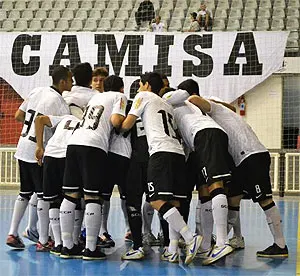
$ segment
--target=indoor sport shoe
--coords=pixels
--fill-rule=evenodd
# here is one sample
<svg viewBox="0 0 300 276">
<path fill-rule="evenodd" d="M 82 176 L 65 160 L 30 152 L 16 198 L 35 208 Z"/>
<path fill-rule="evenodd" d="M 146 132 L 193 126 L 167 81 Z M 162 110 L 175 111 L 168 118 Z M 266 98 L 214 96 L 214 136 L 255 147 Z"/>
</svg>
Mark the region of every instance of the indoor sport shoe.
<svg viewBox="0 0 300 276">
<path fill-rule="evenodd" d="M 60 256 L 62 248 L 62 245 L 60 244 L 58 245 L 53 247 L 50 251 L 51 254 L 58 256 Z"/>
<path fill-rule="evenodd" d="M 223 245 L 225 246 L 218 246 L 220 247 L 214 246 L 213 250 L 212 250 L 210 255 L 204 261 L 203 259 L 202 265 L 209 265 L 214 263 L 220 259 L 228 255 L 234 251 L 234 249 L 228 244 Z"/>
<path fill-rule="evenodd" d="M 25 246 L 22 240 L 19 236 L 9 235 L 8 236 L 6 242 L 7 245 L 14 248 L 15 249 L 20 249 L 20 250 L 25 248 Z"/>
<path fill-rule="evenodd" d="M 205 250 L 200 247 L 197 252 L 196 257 L 202 259 L 204 259 L 208 257 L 209 256 L 212 249 L 212 247 L 206 250 Z"/>
<path fill-rule="evenodd" d="M 259 257 L 273 258 L 280 257 L 284 257 L 284 258 L 288 257 L 288 249 L 286 245 L 284 248 L 280 248 L 275 242 L 274 244 L 270 246 L 264 250 L 263 251 L 259 251 L 255 254 Z"/>
<path fill-rule="evenodd" d="M 104 232 L 102 237 L 101 237 L 103 242 L 109 246 L 107 247 L 115 247 L 115 243 L 110 234 L 106 232 Z"/>
<path fill-rule="evenodd" d="M 131 232 L 127 232 L 125 235 L 125 242 L 133 242 L 132 235 L 132 233 Z"/>
<path fill-rule="evenodd" d="M 70 249 L 69 249 L 66 247 L 62 247 L 60 257 L 66 259 L 78 259 L 82 258 L 82 247 L 79 245 L 74 244 L 74 246 Z"/>
<path fill-rule="evenodd" d="M 51 248 L 52 250 L 53 244 L 50 244 L 48 241 L 46 244 L 42 244 L 42 243 L 38 241 L 36 245 L 36 252 L 50 252 Z"/>
<path fill-rule="evenodd" d="M 86 248 L 82 254 L 82 259 L 85 260 L 102 260 L 106 259 L 106 256 L 99 248 L 95 247 L 97 248 L 93 251 L 89 250 L 91 249 Z"/>
<path fill-rule="evenodd" d="M 160 245 L 160 241 L 157 239 L 156 238 L 153 234 L 153 233 L 150 232 L 148 233 L 143 234 L 143 244 L 146 244 L 150 246 L 158 246 Z"/>
<path fill-rule="evenodd" d="M 161 256 L 161 260 L 164 261 L 168 261 L 172 263 L 178 263 L 179 261 L 179 255 L 176 251 L 176 253 L 170 253 L 168 250 L 168 248 L 164 248 L 164 250 Z"/>
<path fill-rule="evenodd" d="M 129 251 L 122 255 L 121 259 L 124 260 L 139 260 L 143 259 L 145 255 L 144 252 L 144 251 L 142 247 L 137 248 L 139 249 L 133 249 L 133 248 L 129 250 Z"/>
<path fill-rule="evenodd" d="M 27 228 L 26 228 L 24 232 L 23 231 L 22 236 L 28 239 L 33 242 L 37 243 L 39 239 L 39 233 L 37 231 L 33 231 Z"/>
<path fill-rule="evenodd" d="M 185 264 L 188 265 L 190 264 L 196 255 L 198 250 L 201 245 L 202 239 L 203 239 L 202 236 L 198 235 L 196 235 L 191 242 L 186 244 L 186 253 Z"/>
<path fill-rule="evenodd" d="M 229 238 L 229 243 L 231 247 L 233 247 L 235 249 L 244 249 L 245 247 L 244 237 L 239 237 L 236 236 L 232 237 L 230 240 Z"/>
</svg>

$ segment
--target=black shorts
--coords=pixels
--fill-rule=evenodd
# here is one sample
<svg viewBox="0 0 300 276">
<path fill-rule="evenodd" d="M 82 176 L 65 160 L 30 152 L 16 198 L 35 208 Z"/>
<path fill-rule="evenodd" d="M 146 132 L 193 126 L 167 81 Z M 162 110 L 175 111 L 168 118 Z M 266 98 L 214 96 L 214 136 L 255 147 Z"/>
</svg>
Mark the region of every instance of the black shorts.
<svg viewBox="0 0 300 276">
<path fill-rule="evenodd" d="M 64 174 L 65 166 L 65 158 L 56 158 L 48 156 L 44 156 L 43 169 L 43 199 L 46 201 L 53 201 L 61 198 L 62 196 L 62 190 Z"/>
<path fill-rule="evenodd" d="M 106 152 L 99 148 L 87 146 L 77 145 L 69 145 L 67 149 L 65 170 L 63 186 L 63 192 L 81 192 L 83 188 L 84 194 L 94 195 L 99 196 L 101 189 L 105 184 L 106 176 L 106 172 L 107 156 Z"/>
<path fill-rule="evenodd" d="M 149 203 L 148 191 L 147 180 L 147 176 L 148 162 L 142 162 L 136 159 L 137 158 L 131 158 L 130 161 L 129 167 L 127 175 L 126 186 L 126 204 L 129 206 L 133 206 L 137 209 L 141 209 L 143 194 L 146 193 L 146 199 Z"/>
<path fill-rule="evenodd" d="M 191 197 L 192 193 L 192 191 L 193 193 L 195 186 L 198 191 L 199 186 L 205 184 L 206 182 L 202 173 L 202 172 L 197 169 L 197 157 L 195 152 L 191 152 L 189 155 L 188 159 L 186 161 L 186 178 L 187 192 L 190 197 Z"/>
<path fill-rule="evenodd" d="M 270 170 L 271 159 L 268 152 L 264 152 L 262 153 L 258 153 L 251 155 L 244 160 L 242 162 L 239 166 L 234 169 L 233 174 L 232 180 L 233 184 L 238 190 L 235 194 L 240 194 L 243 192 L 247 193 L 252 199 L 254 202 L 258 202 L 268 198 L 272 198 L 272 191 L 270 175 L 269 176 Z"/>
<path fill-rule="evenodd" d="M 206 184 L 210 185 L 215 182 L 220 181 L 224 181 L 224 183 L 231 178 L 231 173 L 230 164 L 231 160 L 230 156 L 228 152 L 228 138 L 226 133 L 219 129 L 215 128 L 200 130 L 196 135 L 194 139 L 194 145 L 196 156 L 197 170 L 203 174 L 206 183 L 198 183 L 201 184 Z"/>
<path fill-rule="evenodd" d="M 185 159 L 184 155 L 179 154 L 170 152 L 157 152 L 150 156 L 149 161 L 147 173 L 147 180 L 149 196 L 150 201 L 161 200 L 168 201 L 176 199 L 187 198 L 186 185 L 186 174 Z"/>
<path fill-rule="evenodd" d="M 127 174 L 129 166 L 129 158 L 113 153 L 109 152 L 108 155 L 107 169 L 107 173 L 106 174 L 107 178 L 106 182 L 101 189 L 101 195 L 103 199 L 109 201 L 113 191 L 114 185 L 118 185 L 119 189 L 120 197 L 122 199 L 126 199 L 125 194 L 126 194 L 125 190 L 126 188 L 125 186 Z"/>
<path fill-rule="evenodd" d="M 20 160 L 18 160 L 20 173 L 20 195 L 23 196 L 31 196 L 35 191 L 40 199 L 41 198 L 43 197 L 43 190 L 42 186 L 43 180 L 43 167 L 38 165 L 37 163 L 31 163 Z"/>
</svg>

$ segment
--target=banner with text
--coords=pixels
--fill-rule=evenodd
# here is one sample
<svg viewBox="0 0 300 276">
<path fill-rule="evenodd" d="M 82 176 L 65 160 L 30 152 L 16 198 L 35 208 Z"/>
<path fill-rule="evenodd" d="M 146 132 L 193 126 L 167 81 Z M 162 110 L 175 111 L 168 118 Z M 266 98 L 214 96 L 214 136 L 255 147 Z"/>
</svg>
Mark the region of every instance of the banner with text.
<svg viewBox="0 0 300 276">
<path fill-rule="evenodd" d="M 54 67 L 61 64 L 72 67 L 81 62 L 89 62 L 93 67 L 104 66 L 109 69 L 109 73 L 121 76 L 124 80 L 126 94 L 133 93 L 136 89 L 140 74 L 149 71 L 157 71 L 168 76 L 171 86 L 175 88 L 181 82 L 189 78 L 193 78 L 199 83 L 201 95 L 218 97 L 225 101 L 231 102 L 264 80 L 282 67 L 288 32 L 235 32 L 189 33 L 126 33 L 119 33 L 0 33 L 0 77 L 12 86 L 14 90 L 24 98 L 34 87 L 51 85 L 51 73 Z"/>
</svg>

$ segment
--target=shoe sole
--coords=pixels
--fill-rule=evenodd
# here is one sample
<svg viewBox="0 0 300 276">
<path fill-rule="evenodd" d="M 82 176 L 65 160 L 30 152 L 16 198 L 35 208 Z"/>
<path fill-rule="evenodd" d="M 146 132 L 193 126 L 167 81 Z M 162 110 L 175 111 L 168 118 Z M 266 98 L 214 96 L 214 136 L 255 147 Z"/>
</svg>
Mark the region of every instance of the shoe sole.
<svg viewBox="0 0 300 276">
<path fill-rule="evenodd" d="M 25 245 L 24 247 L 17 247 L 14 245 L 9 243 L 5 243 L 13 249 L 16 250 L 24 250 L 25 249 Z"/>
<path fill-rule="evenodd" d="M 64 255 L 60 254 L 60 258 L 67 259 L 82 259 L 82 255 Z"/>
<path fill-rule="evenodd" d="M 213 258 L 209 257 L 202 262 L 202 265 L 208 265 L 212 264 L 225 257 L 232 253 L 235 250 L 232 248 L 230 249 L 233 249 L 226 252 L 223 253 L 225 254 L 220 254 L 217 258 Z"/>
<path fill-rule="evenodd" d="M 203 238 L 202 236 L 198 236 L 200 237 L 196 246 L 194 250 L 194 253 L 190 255 L 186 256 L 186 258 L 184 263 L 186 264 L 184 265 L 188 265 L 192 262 L 196 255 L 198 250 L 201 245 Z"/>
<path fill-rule="evenodd" d="M 59 252 L 54 252 L 50 250 L 50 254 L 52 254 L 56 256 L 60 256 L 62 254 Z"/>
<path fill-rule="evenodd" d="M 105 257 L 94 257 L 82 256 L 82 259 L 85 260 L 89 261 L 94 260 L 104 260 L 107 258 Z"/>
<path fill-rule="evenodd" d="M 143 257 L 135 258 L 131 258 L 121 257 L 122 260 L 134 260 L 132 261 L 136 260 L 140 260 L 144 259 L 144 255 Z"/>
<path fill-rule="evenodd" d="M 257 254 L 257 257 L 270 258 L 288 258 L 288 254 L 283 254 L 271 255 Z"/>
</svg>

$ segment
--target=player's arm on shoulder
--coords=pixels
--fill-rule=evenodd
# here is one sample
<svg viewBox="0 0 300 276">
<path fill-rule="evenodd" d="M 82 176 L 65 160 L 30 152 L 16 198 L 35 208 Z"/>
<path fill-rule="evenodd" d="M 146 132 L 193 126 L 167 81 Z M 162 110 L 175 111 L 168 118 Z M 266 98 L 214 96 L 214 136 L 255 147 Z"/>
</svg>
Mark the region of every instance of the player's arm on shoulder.
<svg viewBox="0 0 300 276">
<path fill-rule="evenodd" d="M 44 153 L 43 137 L 44 131 L 44 127 L 46 126 L 51 127 L 52 125 L 49 117 L 44 115 L 40 115 L 42 116 L 37 116 L 35 120 L 36 139 L 37 141 L 35 155 L 36 160 L 37 160 L 39 165 L 42 165 L 42 161 Z"/>
<path fill-rule="evenodd" d="M 110 119 L 113 126 L 115 128 L 118 130 L 121 126 L 123 121 L 124 121 L 125 118 L 126 117 L 120 114 L 112 114 Z"/>
<path fill-rule="evenodd" d="M 236 112 L 236 108 L 232 105 L 228 103 L 220 101 L 214 100 L 210 100 L 216 103 L 221 104 L 234 112 Z"/>
<path fill-rule="evenodd" d="M 188 101 L 195 105 L 199 108 L 205 113 L 206 113 L 210 112 L 211 108 L 211 105 L 209 101 L 201 97 L 196 95 L 193 95 L 188 98 Z"/>
<path fill-rule="evenodd" d="M 138 117 L 132 114 L 131 114 L 127 115 L 127 116 L 123 122 L 121 126 L 121 131 L 124 132 L 128 131 L 133 127 L 135 123 L 138 118 Z"/>
<path fill-rule="evenodd" d="M 25 120 L 25 114 L 26 114 L 23 110 L 19 109 L 18 109 L 15 114 L 15 118 L 18 122 L 22 122 L 22 124 Z"/>
</svg>

